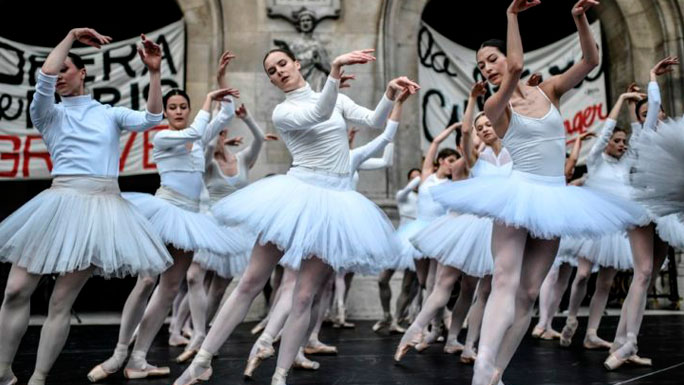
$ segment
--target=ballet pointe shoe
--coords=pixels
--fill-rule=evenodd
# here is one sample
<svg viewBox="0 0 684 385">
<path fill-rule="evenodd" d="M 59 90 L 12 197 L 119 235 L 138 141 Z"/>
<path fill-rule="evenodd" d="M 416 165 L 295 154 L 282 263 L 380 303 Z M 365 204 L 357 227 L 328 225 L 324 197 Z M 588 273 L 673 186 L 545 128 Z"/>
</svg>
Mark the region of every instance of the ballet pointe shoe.
<svg viewBox="0 0 684 385">
<path fill-rule="evenodd" d="M 652 359 L 648 358 L 644 358 L 634 354 L 628 358 L 626 362 L 637 366 L 652 367 Z"/>
<path fill-rule="evenodd" d="M 466 347 L 460 356 L 459 361 L 464 364 L 471 365 L 475 363 L 477 357 L 476 352 L 472 349 Z"/>
<path fill-rule="evenodd" d="M 198 349 L 194 348 L 192 349 L 188 349 L 183 351 L 180 355 L 176 357 L 175 361 L 178 363 L 183 363 L 191 359 L 197 354 L 198 350 Z"/>
<path fill-rule="evenodd" d="M 394 319 L 389 327 L 389 332 L 392 334 L 403 334 L 406 332 L 406 328 L 403 327 L 399 325 L 399 323 L 395 320 Z"/>
<path fill-rule="evenodd" d="M 190 379 L 186 381 L 182 380 L 184 374 L 186 373 L 184 372 L 182 376 L 173 383 L 173 385 L 192 385 L 196 384 L 200 382 L 209 381 L 213 373 L 213 369 L 210 367 L 203 371 L 203 372 L 196 376 L 194 376 Z M 189 367 L 186 371 L 191 369 Z"/>
<path fill-rule="evenodd" d="M 392 316 L 386 315 L 382 319 L 377 321 L 372 327 L 373 332 L 378 332 L 383 329 L 388 328 L 389 328 L 393 321 L 391 317 Z"/>
<path fill-rule="evenodd" d="M 92 369 L 90 371 L 87 375 L 87 377 L 89 381 L 94 383 L 102 380 L 106 378 L 115 373 L 116 372 L 109 372 L 104 369 L 102 365 L 103 364 L 99 364 Z M 12 384 L 11 382 L 10 385 Z"/>
<path fill-rule="evenodd" d="M 276 368 L 276 369 L 271 381 L 271 385 L 287 385 L 286 382 L 288 371 L 287 369 L 280 368 Z"/>
<path fill-rule="evenodd" d="M 544 328 L 539 326 L 535 326 L 532 331 L 531 334 L 532 337 L 536 339 L 542 338 L 541 337 L 541 336 L 545 331 L 545 329 Z"/>
<path fill-rule="evenodd" d="M 568 347 L 572 344 L 572 339 L 577 329 L 578 325 L 578 320 L 575 318 L 571 318 L 569 317 L 566 322 L 565 326 L 562 330 L 560 337 L 560 342 L 559 342 L 562 347 Z"/>
<path fill-rule="evenodd" d="M 142 369 L 136 369 L 128 368 L 124 369 L 124 376 L 128 379 L 140 379 L 156 377 L 167 377 L 170 373 L 170 367 L 157 367 L 149 365 L 149 366 Z"/>
<path fill-rule="evenodd" d="M 451 340 L 448 340 L 443 349 L 444 353 L 449 354 L 456 354 L 464 351 L 464 346 L 455 339 Z"/>
<path fill-rule="evenodd" d="M 250 331 L 251 334 L 254 335 L 260 334 L 265 328 L 268 322 L 268 317 L 267 317 L 263 319 L 258 323 L 258 324 L 253 327 Z"/>
<path fill-rule="evenodd" d="M 254 373 L 263 361 L 275 355 L 275 349 L 271 346 L 270 348 L 266 347 L 259 348 L 254 356 L 250 357 L 244 370 L 243 375 L 245 379 L 252 379 Z"/>
<path fill-rule="evenodd" d="M 338 349 L 334 346 L 327 345 L 319 341 L 314 343 L 313 344 L 311 340 L 304 349 L 304 353 L 308 355 L 334 355 L 338 354 Z"/>
<path fill-rule="evenodd" d="M 189 344 L 190 342 L 187 338 L 182 335 L 178 334 L 179 335 L 173 334 L 169 336 L 168 344 L 172 347 L 176 347 L 185 346 Z"/>
<path fill-rule="evenodd" d="M 608 358 L 604 361 L 604 366 L 608 371 L 616 370 L 626 362 L 633 356 L 636 355 L 637 350 L 636 346 L 632 341 L 628 341 L 628 342 L 614 352 L 610 354 Z"/>
<path fill-rule="evenodd" d="M 307 358 L 302 354 L 300 349 L 300 354 L 296 357 L 293 363 L 293 368 L 297 369 L 310 370 L 314 371 L 320 369 L 320 363 Z"/>
<path fill-rule="evenodd" d="M 408 338 L 407 342 L 401 343 L 397 348 L 394 355 L 394 359 L 396 363 L 400 362 L 402 358 L 406 355 L 411 348 L 415 348 L 417 345 L 421 343 L 423 339 L 423 334 L 421 329 L 416 334 Z M 406 338 L 411 328 L 409 328 L 402 339 L 403 340 Z"/>
<path fill-rule="evenodd" d="M 196 333 L 192 341 L 187 345 L 185 350 L 178 356 L 176 357 L 175 361 L 178 363 L 183 363 L 193 358 L 198 352 L 205 338 L 205 335 L 200 333 Z"/>
<path fill-rule="evenodd" d="M 560 339 L 561 335 L 562 334 L 552 329 L 547 329 L 549 330 L 544 330 L 544 332 L 540 335 L 540 339 L 545 341 L 549 341 L 557 339 Z"/>
<path fill-rule="evenodd" d="M 586 334 L 583 343 L 583 347 L 588 350 L 610 349 L 612 344 L 602 339 L 596 335 Z"/>
</svg>

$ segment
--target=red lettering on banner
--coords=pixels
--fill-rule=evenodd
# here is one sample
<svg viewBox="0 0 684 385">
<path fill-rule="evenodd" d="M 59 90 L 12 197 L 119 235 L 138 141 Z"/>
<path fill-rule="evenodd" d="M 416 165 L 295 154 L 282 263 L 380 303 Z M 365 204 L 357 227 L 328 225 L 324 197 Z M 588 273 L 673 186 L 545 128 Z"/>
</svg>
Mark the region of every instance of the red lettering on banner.
<svg viewBox="0 0 684 385">
<path fill-rule="evenodd" d="M 584 110 L 578 111 L 572 119 L 572 122 L 565 120 L 564 123 L 566 133 L 571 136 L 574 134 L 581 134 L 587 131 L 587 128 L 591 127 L 597 119 L 600 121 L 606 120 L 607 116 L 603 112 L 603 106 L 602 102 L 586 108 Z"/>
<path fill-rule="evenodd" d="M 122 152 L 120 156 L 120 160 L 119 171 L 120 172 L 124 171 L 126 160 L 135 141 L 136 135 L 137 137 L 137 132 L 131 132 Z"/>
<path fill-rule="evenodd" d="M 17 137 L 4 135 L 0 135 L 0 140 L 6 140 L 12 142 L 12 152 L 0 154 L 0 160 L 9 160 L 13 161 L 12 171 L 4 171 L 0 172 L 0 177 L 15 177 L 17 173 L 19 165 L 20 157 L 19 150 L 21 146 L 21 140 Z"/>
<path fill-rule="evenodd" d="M 153 149 L 153 145 L 150 139 L 150 133 L 169 128 L 167 125 L 160 125 L 153 128 L 149 130 L 144 132 L 143 139 L 142 154 L 143 156 L 142 161 L 142 165 L 143 169 L 156 169 L 156 163 L 150 160 L 151 158 L 150 153 Z"/>
<path fill-rule="evenodd" d="M 28 177 L 30 173 L 29 165 L 31 158 L 37 158 L 45 160 L 49 172 L 51 172 L 53 165 L 49 153 L 46 151 L 32 152 L 30 148 L 31 146 L 31 142 L 35 140 L 42 141 L 42 135 L 27 135 L 26 138 L 25 147 L 23 153 L 24 158 L 23 165 L 23 174 Z"/>
</svg>

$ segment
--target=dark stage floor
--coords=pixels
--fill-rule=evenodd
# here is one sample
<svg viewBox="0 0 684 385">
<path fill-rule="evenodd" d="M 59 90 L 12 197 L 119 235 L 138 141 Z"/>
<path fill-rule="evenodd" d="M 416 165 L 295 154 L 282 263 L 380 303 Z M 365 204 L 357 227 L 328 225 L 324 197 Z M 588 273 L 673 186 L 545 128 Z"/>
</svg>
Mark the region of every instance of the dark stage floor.
<svg viewBox="0 0 684 385">
<path fill-rule="evenodd" d="M 557 348 L 557 343 L 538 341 L 526 338 L 504 378 L 506 385 L 565 384 L 656 384 L 661 385 L 684 384 L 684 316 L 672 315 L 668 316 L 647 316 L 644 321 L 640 343 L 640 355 L 653 358 L 654 368 L 625 367 L 614 373 L 606 372 L 601 365 L 608 353 L 582 350 L 581 342 L 584 330 L 581 325 L 575 342 L 570 349 Z M 370 330 L 372 322 L 358 322 L 356 329 L 340 330 L 326 328 L 322 335 L 324 341 L 339 346 L 339 356 L 316 357 L 322 368 L 317 372 L 293 371 L 288 384 L 347 385 L 375 384 L 379 385 L 400 384 L 413 385 L 470 384 L 473 367 L 460 364 L 456 357 L 443 354 L 441 345 L 435 345 L 422 354 L 411 352 L 398 366 L 393 363 L 392 356 L 400 337 L 396 335 L 376 334 Z M 86 374 L 90 368 L 108 357 L 115 343 L 118 328 L 114 326 L 74 326 L 65 349 L 48 379 L 48 384 L 87 384 Z M 243 324 L 213 361 L 214 377 L 206 384 L 269 384 L 275 365 L 275 359 L 269 360 L 258 369 L 256 381 L 244 381 L 241 375 L 250 348 L 255 338 L 248 333 L 253 324 Z M 27 381 L 34 363 L 39 328 L 30 326 L 14 365 L 14 369 L 22 385 Z M 148 357 L 152 364 L 168 364 L 183 349 L 166 346 L 167 333 L 158 336 Z M 167 379 L 126 381 L 120 373 L 101 384 L 157 385 L 170 384 L 181 372 L 184 367 L 172 363 L 172 377 Z M 599 334 L 605 337 L 611 336 L 617 321 L 617 317 L 605 317 Z M 564 319 L 555 319 L 559 330 Z M 586 325 L 586 317 L 579 324 Z"/>
</svg>

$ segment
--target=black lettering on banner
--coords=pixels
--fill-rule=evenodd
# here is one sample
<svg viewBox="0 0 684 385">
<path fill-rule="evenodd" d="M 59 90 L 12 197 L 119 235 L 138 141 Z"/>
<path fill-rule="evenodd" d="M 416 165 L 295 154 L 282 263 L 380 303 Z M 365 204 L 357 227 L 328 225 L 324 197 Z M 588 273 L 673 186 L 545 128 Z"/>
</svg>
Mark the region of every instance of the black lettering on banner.
<svg viewBox="0 0 684 385">
<path fill-rule="evenodd" d="M 433 69 L 437 73 L 445 73 L 451 77 L 457 77 L 457 73 L 451 72 L 449 68 L 451 63 L 447 55 L 442 51 L 433 52 L 434 43 L 434 39 L 431 33 L 426 27 L 422 27 L 419 32 L 418 41 L 419 39 L 418 50 L 418 54 L 420 62 L 423 66 Z"/>
<path fill-rule="evenodd" d="M 128 46 L 130 50 L 126 55 L 117 57 L 112 55 L 112 50 L 106 50 L 103 55 L 103 67 L 104 75 L 103 80 L 110 80 L 110 75 L 113 63 L 117 63 L 123 66 L 124 70 L 128 76 L 132 78 L 136 77 L 136 72 L 130 67 L 130 61 L 134 59 L 137 53 L 137 49 L 135 43 Z"/>
<path fill-rule="evenodd" d="M 99 87 L 93 89 L 93 98 L 103 104 L 107 104 L 113 106 L 115 106 L 121 99 L 121 95 L 120 91 L 116 88 L 112 87 Z M 110 98 L 102 98 L 106 95 L 110 95 Z"/>
<path fill-rule="evenodd" d="M 422 110 L 423 110 L 422 119 L 423 132 L 427 141 L 431 143 L 434 139 L 429 130 L 427 122 L 427 107 L 429 103 L 430 99 L 433 95 L 438 97 L 440 103 L 440 107 L 444 107 L 445 103 L 444 97 L 440 90 L 432 89 L 427 91 L 423 97 Z"/>
<path fill-rule="evenodd" d="M 26 120 L 26 129 L 30 129 L 34 127 L 30 116 L 29 109 L 30 104 L 33 100 L 33 96 L 35 92 L 35 89 L 31 89 L 27 91 L 26 96 L 26 100 L 28 101 L 27 106 L 25 110 Z"/>
<path fill-rule="evenodd" d="M 15 120 L 22 114 L 24 106 L 24 102 L 21 98 L 17 98 L 18 106 L 15 112 L 10 112 L 14 103 L 14 99 L 11 95 L 5 94 L 0 95 L 0 120 Z"/>
<path fill-rule="evenodd" d="M 34 55 L 29 56 L 29 72 L 28 70 L 29 85 L 33 87 L 36 85 L 36 74 L 38 69 L 41 68 L 45 61 L 46 56 L 39 55 L 41 56 Z"/>
<path fill-rule="evenodd" d="M 173 61 L 173 56 L 169 45 L 164 35 L 162 34 L 156 39 L 156 43 L 160 45 L 162 52 L 162 60 L 166 61 L 168 66 L 171 73 L 175 75 L 178 72 Z M 146 65 L 143 70 L 142 75 L 145 75 L 148 71 Z"/>
<path fill-rule="evenodd" d="M 13 85 L 19 85 L 23 82 L 23 78 L 24 74 L 23 69 L 25 63 L 24 52 L 21 50 L 5 43 L 0 42 L 0 49 L 9 51 L 15 54 L 17 58 L 16 68 L 17 72 L 14 74 L 10 74 L 0 73 L 0 83 L 3 83 Z"/>
</svg>

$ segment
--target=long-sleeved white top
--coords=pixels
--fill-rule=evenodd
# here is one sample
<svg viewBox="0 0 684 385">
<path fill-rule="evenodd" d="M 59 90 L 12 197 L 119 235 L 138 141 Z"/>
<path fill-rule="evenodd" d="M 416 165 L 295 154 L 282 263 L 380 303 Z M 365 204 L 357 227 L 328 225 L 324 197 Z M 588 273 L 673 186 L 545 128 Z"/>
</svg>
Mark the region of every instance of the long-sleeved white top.
<svg viewBox="0 0 684 385">
<path fill-rule="evenodd" d="M 214 157 L 215 144 L 209 145 L 205 152 L 205 158 L 206 168 L 204 176 L 205 183 L 212 204 L 249 184 L 249 169 L 255 163 L 257 159 L 265 138 L 263 132 L 256 122 L 249 115 L 243 120 L 253 135 L 253 141 L 244 149 L 235 154 L 237 165 L 237 174 L 230 176 L 224 175 Z"/>
<path fill-rule="evenodd" d="M 602 129 L 587 158 L 588 177 L 584 181 L 584 186 L 609 192 L 620 196 L 629 199 L 632 193 L 630 182 L 630 171 L 636 157 L 636 153 L 633 146 L 628 146 L 628 150 L 619 159 L 605 153 L 605 150 L 612 136 L 617 123 L 614 119 L 607 119 L 604 124 Z M 637 141 L 642 127 L 633 127 L 633 131 L 631 140 Z"/>
<path fill-rule="evenodd" d="M 353 174 L 352 179 L 352 188 L 355 190 L 359 179 L 358 170 L 373 170 L 391 167 L 393 163 L 393 147 L 392 142 L 396 133 L 399 122 L 388 120 L 383 133 L 366 144 L 353 149 L 350 152 L 351 170 Z M 383 148 L 383 154 L 382 158 L 370 158 L 370 155 Z"/>
<path fill-rule="evenodd" d="M 144 131 L 162 122 L 163 114 L 155 114 L 145 111 L 136 111 L 123 107 L 113 107 L 99 103 L 89 95 L 62 97 L 61 103 L 55 104 L 55 93 L 57 77 L 39 72 L 37 78 L 36 91 L 29 109 L 30 116 L 34 125 L 42 135 L 53 162 L 52 175 L 87 175 L 114 178 L 118 177 L 120 157 L 120 136 L 123 130 L 136 131 Z"/>
<path fill-rule="evenodd" d="M 417 215 L 418 219 L 429 221 L 447 213 L 447 209 L 439 203 L 434 200 L 429 190 L 432 187 L 449 181 L 448 178 L 439 179 L 435 172 L 429 176 L 420 184 L 417 203 Z"/>
<path fill-rule="evenodd" d="M 395 197 L 397 202 L 400 219 L 400 225 L 405 222 L 411 220 L 415 220 L 417 217 L 417 212 L 418 194 L 415 190 L 420 186 L 421 177 L 415 177 L 402 189 L 397 192 Z"/>
<path fill-rule="evenodd" d="M 384 96 L 373 111 L 359 106 L 346 96 L 338 93 L 338 80 L 329 77 L 321 93 L 314 92 L 308 84 L 296 90 L 286 93 L 286 100 L 274 108 L 272 117 L 274 124 L 291 154 L 293 167 L 303 167 L 316 171 L 347 175 L 351 172 L 350 154 L 347 135 L 347 123 L 375 128 L 382 128 L 393 106 L 392 102 Z"/>
<path fill-rule="evenodd" d="M 211 121 L 209 112 L 202 110 L 198 113 L 193 122 L 188 128 L 181 130 L 164 130 L 157 133 L 153 140 L 154 147 L 153 154 L 161 179 L 161 184 L 170 188 L 192 199 L 199 199 L 201 193 L 204 186 L 203 175 L 205 168 L 204 150 L 234 116 L 234 102 L 223 102 L 220 113 Z M 192 144 L 191 151 L 186 146 L 187 142 Z"/>
</svg>

